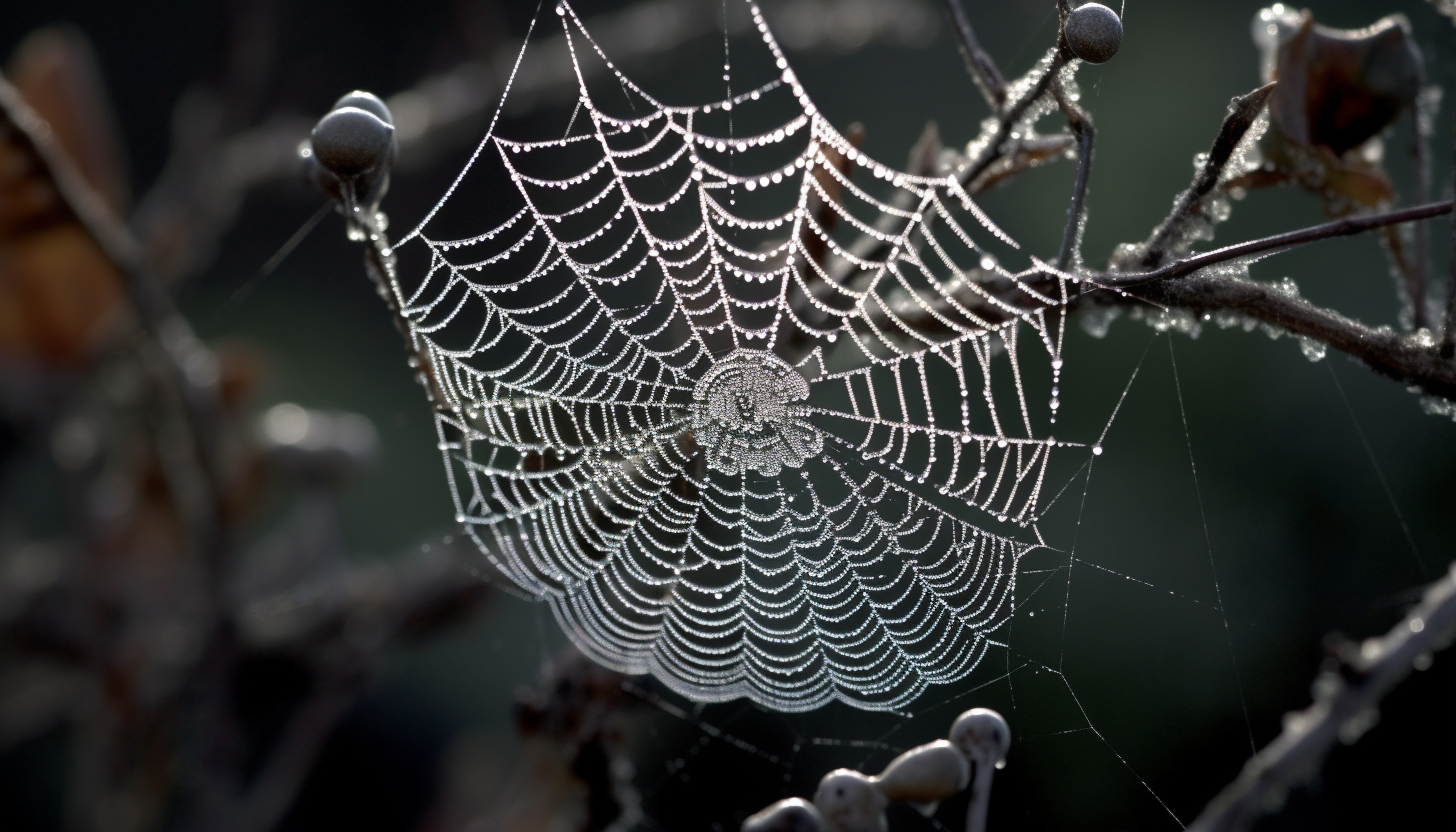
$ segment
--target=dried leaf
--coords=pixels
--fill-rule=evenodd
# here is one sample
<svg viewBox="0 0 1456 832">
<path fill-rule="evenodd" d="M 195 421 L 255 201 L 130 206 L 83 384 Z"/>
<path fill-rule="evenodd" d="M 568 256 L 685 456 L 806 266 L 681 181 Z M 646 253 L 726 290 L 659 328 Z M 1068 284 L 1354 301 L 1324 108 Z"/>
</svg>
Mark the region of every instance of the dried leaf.
<svg viewBox="0 0 1456 832">
<path fill-rule="evenodd" d="M 10 124 L 0 125 L 0 355 L 48 367 L 71 369 L 84 365 L 121 315 L 121 282 L 115 268 L 66 208 L 28 142 Z M 7 75 L 30 106 L 49 123 L 53 136 L 94 188 L 117 210 L 126 202 L 126 178 L 99 73 L 89 46 L 81 34 L 69 29 L 46 29 L 31 35 L 17 50 Z"/>
</svg>

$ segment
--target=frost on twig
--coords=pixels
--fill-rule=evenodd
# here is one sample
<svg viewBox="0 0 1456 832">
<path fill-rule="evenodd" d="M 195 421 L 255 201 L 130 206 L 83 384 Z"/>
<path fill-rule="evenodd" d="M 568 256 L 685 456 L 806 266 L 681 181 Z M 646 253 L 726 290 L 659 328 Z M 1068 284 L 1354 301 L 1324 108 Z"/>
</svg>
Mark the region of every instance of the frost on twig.
<svg viewBox="0 0 1456 832">
<path fill-rule="evenodd" d="M 1258 283 L 1221 275 L 1209 267 L 1338 236 L 1345 236 L 1452 213 L 1452 202 L 1440 202 L 1369 215 L 1347 217 L 1324 224 L 1233 245 L 1184 258 L 1149 272 L 1088 274 L 1085 286 L 1115 290 L 1090 296 L 1102 304 L 1148 303 L 1166 309 L 1181 309 L 1196 315 L 1212 315 L 1222 310 L 1235 312 L 1287 332 L 1343 351 L 1380 374 L 1404 383 L 1423 394 L 1449 401 L 1456 400 L 1456 365 L 1442 354 L 1429 330 L 1400 334 L 1386 327 L 1373 328 L 1339 313 Z M 1093 333 L 1102 332 L 1112 316 L 1103 312 L 1094 318 Z"/>
<path fill-rule="evenodd" d="M 1264 107 L 1275 86 L 1272 82 L 1231 101 L 1225 118 L 1209 151 L 1197 158 L 1198 170 L 1193 183 L 1175 198 L 1173 210 L 1155 229 L 1147 241 L 1140 245 L 1124 244 L 1113 254 L 1113 268 L 1125 270 L 1156 268 L 1165 264 L 1169 258 L 1185 256 L 1194 242 L 1212 239 L 1214 226 L 1228 217 L 1230 210 L 1228 195 L 1220 188 L 1234 178 L 1243 175 L 1259 165 L 1256 145 L 1267 127 Z"/>
<path fill-rule="evenodd" d="M 1077 143 L 1077 155 L 1078 163 L 1075 177 L 1073 194 L 1069 207 L 1061 245 L 1056 263 L 1058 270 L 1064 270 L 1081 265 L 1081 244 L 1086 222 L 1085 199 L 1088 187 L 1095 139 L 1095 129 L 1091 115 L 1079 106 L 1074 93 L 1069 94 L 1060 83 L 1053 82 L 1051 90 L 1055 101 L 1066 117 Z"/>
<path fill-rule="evenodd" d="M 1054 48 L 1047 51 L 1033 67 L 1007 87 L 1007 103 L 1000 111 L 982 121 L 980 133 L 968 143 L 963 153 L 947 152 L 939 162 L 940 171 L 911 171 L 928 175 L 934 172 L 953 174 L 970 197 L 1019 173 L 1063 155 L 1075 145 L 1077 139 L 1067 135 L 1041 136 L 1035 129 L 1036 122 L 1057 109 L 1057 103 L 1048 93 L 1054 80 L 1059 84 L 1068 100 L 1075 101 L 1081 95 L 1075 83 L 1075 74 L 1080 63 Z M 883 256 L 891 247 L 883 238 L 894 226 L 892 219 L 882 217 L 871 232 L 862 235 L 849 247 L 853 259 L 872 259 Z M 826 270 L 834 280 L 852 287 L 861 286 L 869 277 L 849 259 L 841 259 Z M 911 204 L 902 194 L 891 205 L 903 211 Z M 926 215 L 933 219 L 935 212 L 933 208 Z"/>
<path fill-rule="evenodd" d="M 1456 563 L 1446 574 L 1427 589 L 1421 602 L 1385 635 L 1356 644 L 1345 642 L 1336 645 L 1314 685 L 1315 701 L 1306 710 L 1286 715 L 1282 733 L 1247 763 L 1239 777 L 1221 792 L 1187 829 L 1191 832 L 1234 832 L 1247 828 L 1258 816 L 1281 805 L 1287 792 L 1314 774 L 1337 741 L 1352 744 L 1377 723 L 1379 701 L 1413 670 L 1429 668 L 1434 653 L 1449 647 L 1456 635 Z"/>
</svg>

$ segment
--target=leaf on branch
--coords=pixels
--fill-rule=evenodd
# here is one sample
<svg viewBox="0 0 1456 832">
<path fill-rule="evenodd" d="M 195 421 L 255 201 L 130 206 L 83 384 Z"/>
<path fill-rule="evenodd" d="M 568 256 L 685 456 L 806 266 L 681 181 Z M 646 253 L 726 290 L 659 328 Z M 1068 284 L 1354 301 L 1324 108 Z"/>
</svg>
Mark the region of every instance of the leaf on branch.
<svg viewBox="0 0 1456 832">
<path fill-rule="evenodd" d="M 1392 203 L 1396 192 L 1382 164 L 1378 136 L 1416 103 L 1425 77 L 1424 62 L 1405 17 L 1391 14 L 1360 30 L 1339 30 L 1317 24 L 1309 11 L 1263 9 L 1255 23 L 1255 41 L 1261 49 L 1266 80 L 1280 81 L 1269 102 L 1272 125 L 1262 144 L 1267 165 L 1232 185 L 1245 188 L 1292 182 L 1321 195 L 1327 212 L 1333 217 Z"/>
</svg>

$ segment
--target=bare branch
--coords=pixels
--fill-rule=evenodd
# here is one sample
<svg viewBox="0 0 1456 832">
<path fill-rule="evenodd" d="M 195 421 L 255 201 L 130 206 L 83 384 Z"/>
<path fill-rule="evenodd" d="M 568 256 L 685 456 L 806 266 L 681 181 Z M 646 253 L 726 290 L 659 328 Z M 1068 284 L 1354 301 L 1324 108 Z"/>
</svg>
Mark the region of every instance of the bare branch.
<svg viewBox="0 0 1456 832">
<path fill-rule="evenodd" d="M 1443 337 L 1440 350 L 1442 357 L 1450 360 L 1456 357 L 1456 214 L 1453 213 L 1451 227 L 1450 254 L 1450 272 L 1447 288 L 1447 303 L 1445 315 Z"/>
<path fill-rule="evenodd" d="M 1051 86 L 1051 91 L 1066 118 L 1078 143 L 1078 163 L 1074 184 L 1074 191 L 1068 211 L 1068 216 L 1056 265 L 1059 270 L 1066 270 L 1077 258 L 1085 221 L 1085 197 L 1088 186 L 1095 139 L 1095 129 L 1090 115 L 1067 96 L 1060 83 L 1054 79 Z"/>
<path fill-rule="evenodd" d="M 1163 265 L 1178 244 L 1178 240 L 1190 219 L 1201 212 L 1203 199 L 1215 188 L 1239 144 L 1262 111 L 1276 84 L 1270 83 L 1247 94 L 1233 98 L 1204 164 L 1190 187 L 1178 197 L 1171 212 L 1154 231 L 1147 243 L 1139 265 L 1149 269 Z"/>
<path fill-rule="evenodd" d="M 1456 635 L 1456 564 L 1446 575 L 1428 588 L 1420 604 L 1382 637 L 1369 639 L 1360 645 L 1344 644 L 1326 671 L 1315 681 L 1316 701 L 1303 711 L 1286 717 L 1282 733 L 1246 764 L 1239 777 L 1221 792 L 1187 828 L 1188 832 L 1234 832 L 1245 829 L 1269 808 L 1281 803 L 1288 790 L 1314 773 L 1337 741 L 1353 742 L 1374 723 L 1380 700 L 1417 667 L 1429 664 L 1431 654 L 1449 646 Z"/>
<path fill-rule="evenodd" d="M 1429 338 L 1412 333 L 1400 333 L 1387 328 L 1375 329 L 1267 284 L 1234 278 L 1199 274 L 1180 279 L 1141 285 L 1128 290 L 1133 297 L 1159 306 L 1184 309 L 1200 314 L 1225 310 L 1239 313 L 1271 325 L 1287 333 L 1312 339 L 1350 355 L 1380 374 L 1418 388 L 1428 394 L 1456 401 L 1456 363 L 1443 359 Z"/>
<path fill-rule="evenodd" d="M 1066 58 L 1059 52 L 1044 72 L 1035 81 L 1024 95 L 1007 105 L 998 116 L 996 131 L 978 158 L 968 160 L 967 164 L 956 173 L 962 185 L 974 181 L 1004 155 L 1004 146 L 1012 130 L 1030 106 L 1046 93 L 1052 81 L 1066 64 Z"/>
<path fill-rule="evenodd" d="M 1428 306 L 1430 261 L 1429 256 L 1429 233 L 1425 224 L 1418 222 L 1413 225 L 1413 250 L 1408 267 L 1405 271 L 1407 292 L 1411 306 L 1413 329 L 1429 329 L 1433 323 Z M 1411 149 L 1415 182 L 1415 203 L 1422 204 L 1430 199 L 1431 175 L 1429 138 L 1423 125 L 1424 96 L 1419 96 L 1416 104 L 1410 109 L 1412 124 Z"/>
<path fill-rule="evenodd" d="M 1053 80 L 1066 64 L 1067 58 L 1059 52 L 1033 81 L 1031 75 L 1039 70 L 1034 67 L 1018 84 L 1030 82 L 1026 92 L 1008 105 L 998 114 L 994 131 L 983 143 L 982 149 L 976 157 L 965 159 L 955 170 L 956 177 L 974 195 L 977 191 L 973 183 L 1015 149 L 1007 147 L 1007 141 L 1015 127 L 1032 105 L 1046 94 Z M 860 236 L 850 249 L 856 258 L 869 261 L 883 256 L 891 245 L 879 238 L 866 234 Z M 835 262 L 829 272 L 832 278 L 842 285 L 854 287 L 860 285 L 853 276 L 857 268 L 846 258 Z M 890 231 L 897 221 L 892 215 L 885 215 L 876 226 L 878 231 Z M 908 206 L 908 195 L 902 194 L 896 198 L 906 201 L 891 203 L 900 208 Z M 927 223 L 934 214 L 932 209 L 927 215 Z M 858 281 L 862 281 L 866 278 L 861 274 Z"/>
<path fill-rule="evenodd" d="M 1186 258 L 1150 271 L 1096 275 L 1094 279 L 1103 286 L 1130 287 L 1189 275 L 1204 267 L 1266 252 L 1289 248 L 1314 241 L 1358 234 L 1377 228 L 1422 220 L 1451 213 L 1452 201 L 1446 201 L 1410 207 L 1376 214 L 1348 217 L 1315 226 L 1232 245 Z"/>
<path fill-rule="evenodd" d="M 948 11 L 952 19 L 958 49 L 970 74 L 991 107 L 998 112 L 1005 106 L 1007 95 L 1006 82 L 990 55 L 983 50 L 976 37 L 973 29 L 958 0 L 945 0 Z"/>
</svg>

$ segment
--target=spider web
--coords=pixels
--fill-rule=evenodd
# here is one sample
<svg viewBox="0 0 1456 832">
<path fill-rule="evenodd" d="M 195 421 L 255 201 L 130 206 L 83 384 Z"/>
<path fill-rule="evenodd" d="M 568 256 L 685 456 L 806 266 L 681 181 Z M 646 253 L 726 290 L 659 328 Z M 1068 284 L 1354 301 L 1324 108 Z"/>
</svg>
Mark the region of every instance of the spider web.
<svg viewBox="0 0 1456 832">
<path fill-rule="evenodd" d="M 697 106 L 668 106 L 632 83 L 595 44 L 569 5 L 556 6 L 581 96 L 563 137 L 528 141 L 488 134 L 468 167 L 499 164 L 510 185 L 483 196 L 452 189 L 402 243 L 425 248 L 427 263 L 395 287 L 415 342 L 442 397 L 435 422 L 459 519 L 494 566 L 523 592 L 547 602 L 567 635 L 593 659 L 625 673 L 649 673 L 698 702 L 744 698 L 779 711 L 808 711 L 834 699 L 867 709 L 899 709 L 933 683 L 954 682 L 974 670 L 1014 611 L 1017 563 L 1037 545 L 1038 504 L 1053 449 L 1070 445 L 1036 429 L 1055 420 L 1068 277 L 1035 261 L 1019 274 L 1002 267 L 995 252 L 1016 245 L 982 213 L 953 173 L 904 173 L 864 155 L 813 106 L 755 5 L 748 7 L 778 76 L 749 91 Z M 507 220 L 478 234 L 436 236 L 440 209 L 481 199 L 519 205 Z M 1049 399 L 1034 405 L 1023 366 L 1043 351 L 1052 373 Z M 598 61 L 627 102 L 621 114 L 587 83 Z"/>
</svg>

